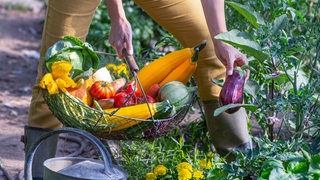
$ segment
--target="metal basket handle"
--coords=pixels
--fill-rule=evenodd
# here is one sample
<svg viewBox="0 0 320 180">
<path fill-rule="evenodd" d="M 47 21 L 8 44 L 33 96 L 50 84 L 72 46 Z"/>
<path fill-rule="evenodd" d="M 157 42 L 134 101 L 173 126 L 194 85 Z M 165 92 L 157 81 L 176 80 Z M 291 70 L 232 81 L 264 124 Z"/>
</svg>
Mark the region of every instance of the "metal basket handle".
<svg viewBox="0 0 320 180">
<path fill-rule="evenodd" d="M 33 159 L 36 152 L 41 143 L 48 138 L 54 135 L 62 133 L 74 133 L 86 138 L 92 142 L 99 150 L 102 156 L 104 165 L 104 173 L 109 176 L 110 176 L 111 179 L 117 179 L 121 177 L 113 168 L 111 158 L 107 150 L 101 141 L 100 141 L 94 136 L 90 133 L 80 129 L 65 127 L 64 127 L 57 130 L 51 131 L 41 136 L 36 142 L 31 145 L 30 149 L 31 153 L 27 156 L 26 162 L 25 177 L 26 180 L 32 180 L 32 169 Z"/>
<path fill-rule="evenodd" d="M 122 54 L 123 52 L 124 58 L 125 59 L 127 64 L 128 64 L 129 68 L 132 73 L 140 71 L 139 70 L 139 68 L 133 56 L 128 54 L 126 49 L 123 49 Z"/>
</svg>

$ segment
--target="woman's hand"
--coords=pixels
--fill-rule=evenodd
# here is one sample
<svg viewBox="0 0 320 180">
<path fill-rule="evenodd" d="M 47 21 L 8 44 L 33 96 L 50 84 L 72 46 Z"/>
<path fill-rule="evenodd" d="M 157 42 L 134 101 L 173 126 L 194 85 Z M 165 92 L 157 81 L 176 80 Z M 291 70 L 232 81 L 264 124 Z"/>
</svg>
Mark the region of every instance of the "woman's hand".
<svg viewBox="0 0 320 180">
<path fill-rule="evenodd" d="M 226 75 L 232 75 L 234 67 L 239 66 L 248 65 L 248 61 L 245 55 L 240 52 L 239 50 L 232 46 L 228 44 L 218 40 L 214 40 L 214 45 L 216 54 L 220 61 L 225 65 L 226 69 Z"/>
<path fill-rule="evenodd" d="M 119 58 L 122 59 L 123 57 L 123 52 L 122 54 L 123 49 L 126 49 L 128 54 L 131 55 L 133 54 L 132 39 L 132 32 L 130 23 L 126 20 L 128 19 L 117 19 L 117 21 L 113 21 L 111 24 L 111 31 L 109 37 L 109 42 L 111 45 L 116 51 Z"/>
<path fill-rule="evenodd" d="M 106 0 L 109 16 L 111 20 L 111 31 L 109 35 L 109 42 L 111 45 L 116 51 L 119 58 L 122 59 L 124 55 L 122 54 L 123 49 L 127 49 L 126 50 L 129 55 L 133 55 L 132 39 L 132 31 L 131 26 L 125 15 L 125 12 L 123 8 L 122 1 L 123 0 Z"/>
</svg>

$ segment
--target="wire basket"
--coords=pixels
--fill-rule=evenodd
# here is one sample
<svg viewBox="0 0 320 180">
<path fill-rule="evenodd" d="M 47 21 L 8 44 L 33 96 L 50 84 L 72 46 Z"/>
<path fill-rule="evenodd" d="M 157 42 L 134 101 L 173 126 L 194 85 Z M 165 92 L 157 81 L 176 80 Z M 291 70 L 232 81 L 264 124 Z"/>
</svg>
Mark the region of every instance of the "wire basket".
<svg viewBox="0 0 320 180">
<path fill-rule="evenodd" d="M 175 113 L 164 119 L 155 119 L 152 114 L 150 119 L 142 119 L 117 115 L 116 111 L 112 112 L 108 112 L 91 107 L 82 102 L 81 100 L 67 92 L 60 92 L 57 94 L 49 94 L 47 90 L 43 90 L 43 95 L 46 102 L 53 115 L 57 117 L 62 124 L 69 127 L 85 130 L 102 139 L 113 140 L 123 140 L 146 139 L 153 139 L 165 135 L 178 128 L 179 123 L 184 119 L 190 108 L 193 105 L 196 95 L 195 91 L 189 93 L 189 99 L 187 103 Z M 130 71 L 136 82 L 141 85 L 137 76 L 138 68 L 135 61 L 132 56 L 131 59 L 124 51 L 126 62 L 130 69 Z M 122 119 L 121 123 L 110 123 L 109 120 L 114 117 L 120 118 Z M 144 97 L 146 97 L 144 92 L 143 91 Z M 127 123 L 135 125 L 128 125 Z"/>
<path fill-rule="evenodd" d="M 152 139 L 164 136 L 178 127 L 180 122 L 184 119 L 190 108 L 193 104 L 196 94 L 197 93 L 192 93 L 188 104 L 176 113 L 165 119 L 142 119 L 120 116 L 93 108 L 85 104 L 79 99 L 66 92 L 62 92 L 58 94 L 50 95 L 45 89 L 43 92 L 45 100 L 47 103 L 54 116 L 58 118 L 60 122 L 66 126 L 85 130 L 102 139 L 113 140 L 123 140 L 146 139 Z M 126 120 L 121 124 L 117 124 L 116 126 L 113 124 L 109 125 L 105 123 L 105 119 L 108 120 L 108 118 L 113 116 L 117 116 Z M 114 127 L 120 128 L 127 123 L 132 123 L 132 121 L 140 121 L 135 123 L 136 125 L 117 131 L 113 131 Z"/>
</svg>

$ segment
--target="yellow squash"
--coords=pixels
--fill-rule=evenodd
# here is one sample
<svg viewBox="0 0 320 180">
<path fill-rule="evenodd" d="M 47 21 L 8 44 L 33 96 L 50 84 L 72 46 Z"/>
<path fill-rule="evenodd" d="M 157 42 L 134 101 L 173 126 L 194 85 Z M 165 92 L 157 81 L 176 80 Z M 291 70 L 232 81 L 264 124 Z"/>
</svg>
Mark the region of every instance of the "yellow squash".
<svg viewBox="0 0 320 180">
<path fill-rule="evenodd" d="M 172 52 L 152 62 L 141 69 L 137 74 L 141 84 L 144 91 L 146 91 L 154 84 L 159 84 L 162 82 L 170 80 L 170 79 L 175 80 L 174 78 L 175 74 L 171 72 L 176 71 L 181 79 L 184 81 L 189 80 L 192 75 L 194 71 L 193 69 L 196 65 L 195 61 L 197 60 L 199 51 L 205 47 L 207 41 L 203 41 L 200 45 L 198 45 L 193 48 L 186 48 Z M 189 72 L 184 72 L 183 73 L 184 69 Z M 171 76 L 168 79 L 167 76 Z M 186 77 L 181 78 L 185 75 Z"/>
<path fill-rule="evenodd" d="M 112 131 L 116 131 L 125 129 L 137 124 L 141 123 L 142 121 L 150 118 L 163 109 L 164 109 L 164 106 L 167 106 L 167 102 L 158 102 L 154 103 L 144 103 L 131 106 L 124 107 L 118 108 L 104 109 L 105 112 L 107 112 L 104 117 L 107 122 L 103 122 L 101 123 L 106 123 L 110 126 L 114 127 L 110 130 Z"/>
<path fill-rule="evenodd" d="M 193 55 L 194 53 L 194 49 L 192 48 L 183 48 L 185 49 L 178 50 L 170 53 L 160 58 L 155 60 L 148 64 L 140 70 L 137 74 L 138 77 L 141 83 L 143 90 L 146 91 L 154 84 L 159 83 L 171 72 L 176 68 L 182 64 L 186 59 L 190 59 Z"/>
<path fill-rule="evenodd" d="M 179 81 L 185 84 L 188 82 L 195 71 L 197 66 L 197 62 L 194 62 L 190 60 L 187 60 L 184 62 L 170 73 L 165 79 L 160 82 L 160 86 L 162 86 L 166 83 L 172 81 Z"/>
</svg>

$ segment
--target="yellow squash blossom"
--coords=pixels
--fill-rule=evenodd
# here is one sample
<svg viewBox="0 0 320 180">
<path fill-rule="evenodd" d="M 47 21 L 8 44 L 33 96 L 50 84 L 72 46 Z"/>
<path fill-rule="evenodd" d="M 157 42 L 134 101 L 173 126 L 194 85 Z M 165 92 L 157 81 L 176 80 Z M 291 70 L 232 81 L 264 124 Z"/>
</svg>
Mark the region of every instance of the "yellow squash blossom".
<svg viewBox="0 0 320 180">
<path fill-rule="evenodd" d="M 72 64 L 70 62 L 66 61 L 56 61 L 58 62 L 54 62 L 51 67 L 52 71 L 51 72 L 54 79 L 65 77 L 68 77 L 70 72 L 72 68 Z"/>
<path fill-rule="evenodd" d="M 152 172 L 148 173 L 146 175 L 146 180 L 156 180 L 156 175 Z"/>
<path fill-rule="evenodd" d="M 160 175 L 165 175 L 167 172 L 167 168 L 163 165 L 157 165 L 154 170 L 154 172 L 157 176 Z"/>
<path fill-rule="evenodd" d="M 52 73 L 48 73 L 46 74 L 45 74 L 39 84 L 40 87 L 44 89 L 47 89 L 50 94 L 55 94 L 59 92 L 58 86 L 54 80 L 51 74 Z"/>
<path fill-rule="evenodd" d="M 77 87 L 77 83 L 74 82 L 72 78 L 69 77 L 69 74 L 72 68 L 72 66 L 70 62 L 66 61 L 58 61 L 52 64 L 52 72 L 50 73 L 46 73 L 41 80 L 39 84 L 41 88 L 46 89 L 47 89 L 50 94 L 54 94 L 59 93 L 59 89 L 60 90 L 64 92 L 66 91 L 66 88 L 73 88 Z"/>
<path fill-rule="evenodd" d="M 193 178 L 197 179 L 195 180 L 203 179 L 204 177 L 203 172 L 201 171 L 195 171 L 193 174 Z"/>
</svg>

